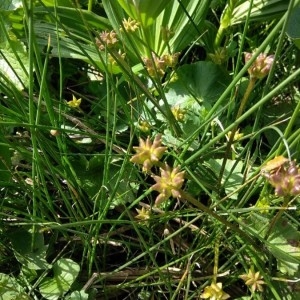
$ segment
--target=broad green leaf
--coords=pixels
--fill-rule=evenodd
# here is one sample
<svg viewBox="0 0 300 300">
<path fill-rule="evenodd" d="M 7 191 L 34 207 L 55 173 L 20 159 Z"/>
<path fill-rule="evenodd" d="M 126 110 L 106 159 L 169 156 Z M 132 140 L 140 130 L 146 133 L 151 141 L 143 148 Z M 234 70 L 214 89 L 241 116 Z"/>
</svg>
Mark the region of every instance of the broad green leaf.
<svg viewBox="0 0 300 300">
<path fill-rule="evenodd" d="M 64 295 L 70 288 L 76 279 L 78 275 L 80 270 L 80 266 L 76 263 L 70 259 L 66 259 L 62 258 L 57 261 L 53 266 L 53 271 L 54 275 L 53 278 L 46 277 L 39 286 L 39 289 L 43 297 L 49 300 L 54 300 L 58 299 Z"/>
<path fill-rule="evenodd" d="M 25 267 L 29 269 L 37 270 L 42 269 L 47 269 L 51 266 L 46 262 L 46 252 L 48 248 L 44 243 L 44 239 L 42 233 L 37 232 L 33 234 L 31 232 L 24 229 L 19 229 L 8 234 L 13 248 L 16 259 Z"/>
<path fill-rule="evenodd" d="M 68 296 L 66 298 L 66 300 L 88 300 L 89 296 L 89 294 L 88 294 L 83 290 L 79 291 L 75 291 L 73 292 Z"/>
<path fill-rule="evenodd" d="M 290 1 L 284 0 L 254 0 L 253 2 L 252 9 L 250 15 L 250 21 L 265 21 L 269 19 L 274 19 L 281 16 L 282 14 L 286 12 Z M 245 21 L 249 11 L 251 1 L 245 1 L 235 8 L 232 14 L 231 21 L 231 26 Z"/>
<path fill-rule="evenodd" d="M 242 172 L 243 166 L 243 162 L 241 161 L 236 162 L 238 161 L 228 159 L 225 166 L 224 173 L 222 181 L 223 187 L 225 188 L 226 194 L 228 194 L 232 193 L 238 189 L 244 181 L 244 177 Z M 213 172 L 215 172 L 217 177 L 220 172 L 222 166 L 223 160 L 221 159 L 210 159 L 207 163 Z M 231 199 L 237 199 L 239 193 L 235 193 L 230 196 Z"/>
<path fill-rule="evenodd" d="M 24 291 L 23 287 L 18 283 L 16 279 L 6 274 L 0 273 L 0 299 L 7 300 L 17 300 L 15 299 L 22 300 L 29 300 L 31 299 Z"/>
<path fill-rule="evenodd" d="M 69 6 L 66 7 L 62 6 L 56 6 L 54 11 L 54 7 L 48 6 L 50 7 L 39 6 L 34 8 L 34 13 L 37 19 L 37 22 L 44 21 L 54 24 L 56 23 L 55 15 L 56 13 L 59 19 L 57 25 L 62 28 L 66 28 L 65 33 L 68 34 L 69 32 L 78 36 L 89 38 L 89 30 L 104 30 L 111 29 L 111 25 L 107 18 L 102 17 L 92 12 L 86 10 L 73 8 Z M 52 18 L 50 17 L 52 13 Z"/>
<path fill-rule="evenodd" d="M 108 176 L 109 180 L 106 184 L 108 191 L 108 196 L 113 195 L 111 199 L 111 209 L 117 205 L 131 202 L 136 198 L 135 193 L 137 186 L 132 183 L 136 180 L 135 173 L 135 168 L 130 162 L 123 166 L 126 169 L 121 172 L 123 172 L 119 178 L 122 167 L 122 160 L 120 161 L 115 161 L 111 163 L 108 171 L 109 175 Z M 96 155 L 89 160 L 84 157 L 69 158 L 76 173 L 77 179 L 81 188 L 88 194 L 91 199 L 95 197 L 99 192 L 103 183 L 104 155 Z"/>
<path fill-rule="evenodd" d="M 300 49 L 300 4 L 293 9 L 293 10 L 287 23 L 286 34 L 292 39 L 296 46 Z"/>
<path fill-rule="evenodd" d="M 281 219 L 277 221 L 269 234 L 268 239 L 265 241 L 265 245 L 277 260 L 277 266 L 280 271 L 285 274 L 293 275 L 298 271 L 300 263 L 300 246 L 299 242 L 300 238 L 300 232 L 292 225 L 288 219 L 281 217 Z M 269 230 L 270 223 L 272 224 L 270 219 L 266 216 L 258 214 L 252 213 L 249 219 L 246 221 L 248 226 L 253 230 L 255 230 L 261 237 L 265 238 L 265 236 Z"/>
<path fill-rule="evenodd" d="M 145 27 L 151 25 L 158 16 L 165 8 L 168 4 L 170 0 L 162 0 L 158 1 L 148 0 L 117 0 L 118 2 L 126 12 L 131 18 L 138 21 Z"/>
<path fill-rule="evenodd" d="M 88 160 L 83 156 L 74 157 L 69 159 L 76 174 L 80 186 L 92 199 L 98 192 L 102 184 L 103 176 L 104 160 L 104 156 L 100 155 L 96 155 L 89 160 Z"/>
<path fill-rule="evenodd" d="M 86 30 L 79 35 L 73 36 L 68 35 L 63 29 L 57 29 L 55 24 L 36 21 L 34 25 L 34 29 L 36 34 L 36 39 L 40 49 L 44 49 L 49 45 L 51 48 L 51 55 L 57 57 L 79 59 L 97 66 L 102 70 L 106 70 L 109 72 L 116 74 L 121 72 L 121 68 L 117 65 L 113 64 L 109 61 L 107 53 L 102 52 L 97 50 L 94 44 L 96 41 L 90 41 L 89 36 L 86 31 Z"/>
<path fill-rule="evenodd" d="M 290 221 L 282 217 L 275 225 L 268 239 L 269 245 L 268 247 L 270 251 L 280 262 L 280 268 L 282 272 L 284 269 L 286 274 L 293 275 L 298 270 L 300 263 L 300 233 L 295 227 L 291 225 Z"/>
<path fill-rule="evenodd" d="M 28 85 L 28 70 L 29 62 L 27 53 L 23 44 L 12 35 L 11 34 L 10 40 L 5 43 L 2 43 L 2 48 L 0 54 L 0 80 L 6 83 L 11 82 L 17 89 L 21 90 Z"/>
<path fill-rule="evenodd" d="M 22 0 L 1 0 L 0 5 L 0 10 L 13 10 L 22 6 Z"/>
<path fill-rule="evenodd" d="M 186 65 L 179 67 L 177 71 L 178 77 L 178 83 L 181 84 L 182 82 L 182 88 L 186 90 L 192 96 L 197 98 L 197 101 L 200 101 L 206 109 L 210 108 L 226 88 L 230 81 L 230 76 L 217 65 L 211 62 L 201 61 L 190 65 Z"/>
</svg>

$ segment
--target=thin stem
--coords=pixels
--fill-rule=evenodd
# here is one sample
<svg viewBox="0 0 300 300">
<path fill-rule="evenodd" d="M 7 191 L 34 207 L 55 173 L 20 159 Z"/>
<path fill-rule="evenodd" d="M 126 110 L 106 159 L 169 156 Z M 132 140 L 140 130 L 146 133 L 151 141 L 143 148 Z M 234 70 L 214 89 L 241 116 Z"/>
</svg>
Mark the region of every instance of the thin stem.
<svg viewBox="0 0 300 300">
<path fill-rule="evenodd" d="M 275 216 L 272 220 L 267 232 L 265 236 L 265 240 L 267 240 L 272 230 L 286 209 L 287 209 L 289 201 L 290 201 L 290 197 L 289 196 L 285 196 L 284 199 L 282 206 L 283 209 L 279 210 Z"/>
<path fill-rule="evenodd" d="M 235 134 L 236 133 L 238 128 L 238 123 L 232 130 L 228 141 L 224 157 L 220 171 L 218 185 L 219 183 L 219 190 L 221 190 L 220 187 L 221 187 L 222 179 L 224 172 L 227 160 L 229 156 L 230 150 L 234 140 Z M 246 104 L 248 102 L 250 95 L 253 90 L 255 85 L 256 79 L 255 77 L 250 76 L 250 79 L 247 88 L 243 97 L 241 101 L 239 109 L 237 113 L 236 120 L 240 118 L 242 114 Z"/>
<path fill-rule="evenodd" d="M 219 260 L 219 251 L 220 241 L 220 237 L 217 237 L 215 244 L 214 259 L 214 263 L 213 276 L 214 274 L 213 278 L 213 282 L 216 283 L 217 283 L 218 266 Z"/>
<path fill-rule="evenodd" d="M 242 237 L 250 244 L 254 247 L 258 247 L 253 239 L 238 227 L 234 225 L 233 224 L 217 214 L 208 207 L 203 204 L 199 201 L 197 200 L 189 194 L 183 191 L 179 191 L 181 196 L 179 199 L 184 202 L 184 200 L 188 201 L 188 202 L 201 210 L 206 213 L 220 222 L 224 225 L 231 229 Z"/>
<path fill-rule="evenodd" d="M 94 0 L 89 0 L 88 3 L 88 11 L 92 11 L 93 1 Z"/>
</svg>

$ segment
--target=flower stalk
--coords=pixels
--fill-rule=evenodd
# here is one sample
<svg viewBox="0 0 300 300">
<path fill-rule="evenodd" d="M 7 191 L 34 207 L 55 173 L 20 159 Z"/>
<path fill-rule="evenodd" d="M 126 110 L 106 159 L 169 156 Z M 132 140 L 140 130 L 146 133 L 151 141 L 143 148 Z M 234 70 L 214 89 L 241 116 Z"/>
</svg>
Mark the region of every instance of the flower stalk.
<svg viewBox="0 0 300 300">
<path fill-rule="evenodd" d="M 272 55 L 267 56 L 266 54 L 260 54 L 253 63 L 248 69 L 248 72 L 250 76 L 247 88 L 243 97 L 240 104 L 235 120 L 239 119 L 241 117 L 245 107 L 255 86 L 256 81 L 265 77 L 269 73 L 274 62 L 274 56 Z M 234 141 L 235 135 L 238 129 L 238 123 L 232 130 L 228 141 L 225 153 L 220 172 L 218 186 L 219 184 L 219 191 L 220 189 L 224 172 L 227 160 L 229 156 L 230 150 Z M 254 53 L 245 53 L 245 64 L 252 58 L 253 54 Z"/>
</svg>

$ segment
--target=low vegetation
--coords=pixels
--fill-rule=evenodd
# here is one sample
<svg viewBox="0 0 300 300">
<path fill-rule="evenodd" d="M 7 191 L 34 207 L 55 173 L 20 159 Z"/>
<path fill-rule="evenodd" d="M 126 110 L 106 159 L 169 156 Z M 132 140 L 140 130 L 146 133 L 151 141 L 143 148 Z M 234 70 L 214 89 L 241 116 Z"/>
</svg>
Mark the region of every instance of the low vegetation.
<svg viewBox="0 0 300 300">
<path fill-rule="evenodd" d="M 300 298 L 300 235 L 299 231 L 300 157 L 300 0 L 216 0 L 212 1 L 168 0 L 154 1 L 112 0 L 6 0 L 0 4 L 0 299 L 207 299 L 260 299 L 295 300 Z"/>
</svg>

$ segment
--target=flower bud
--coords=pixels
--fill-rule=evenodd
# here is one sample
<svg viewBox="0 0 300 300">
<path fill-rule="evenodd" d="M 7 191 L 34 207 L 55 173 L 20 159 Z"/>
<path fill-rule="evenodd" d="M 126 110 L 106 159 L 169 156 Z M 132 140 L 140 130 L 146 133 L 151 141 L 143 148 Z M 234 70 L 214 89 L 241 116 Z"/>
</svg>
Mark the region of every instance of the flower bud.
<svg viewBox="0 0 300 300">
<path fill-rule="evenodd" d="M 270 55 L 268 56 L 265 54 L 261 53 L 256 59 L 250 67 L 249 66 L 248 72 L 252 78 L 261 79 L 265 77 L 269 72 L 274 62 L 274 55 Z M 250 53 L 246 52 L 245 55 L 245 63 L 246 63 L 252 58 L 253 54 L 254 53 Z"/>
</svg>

